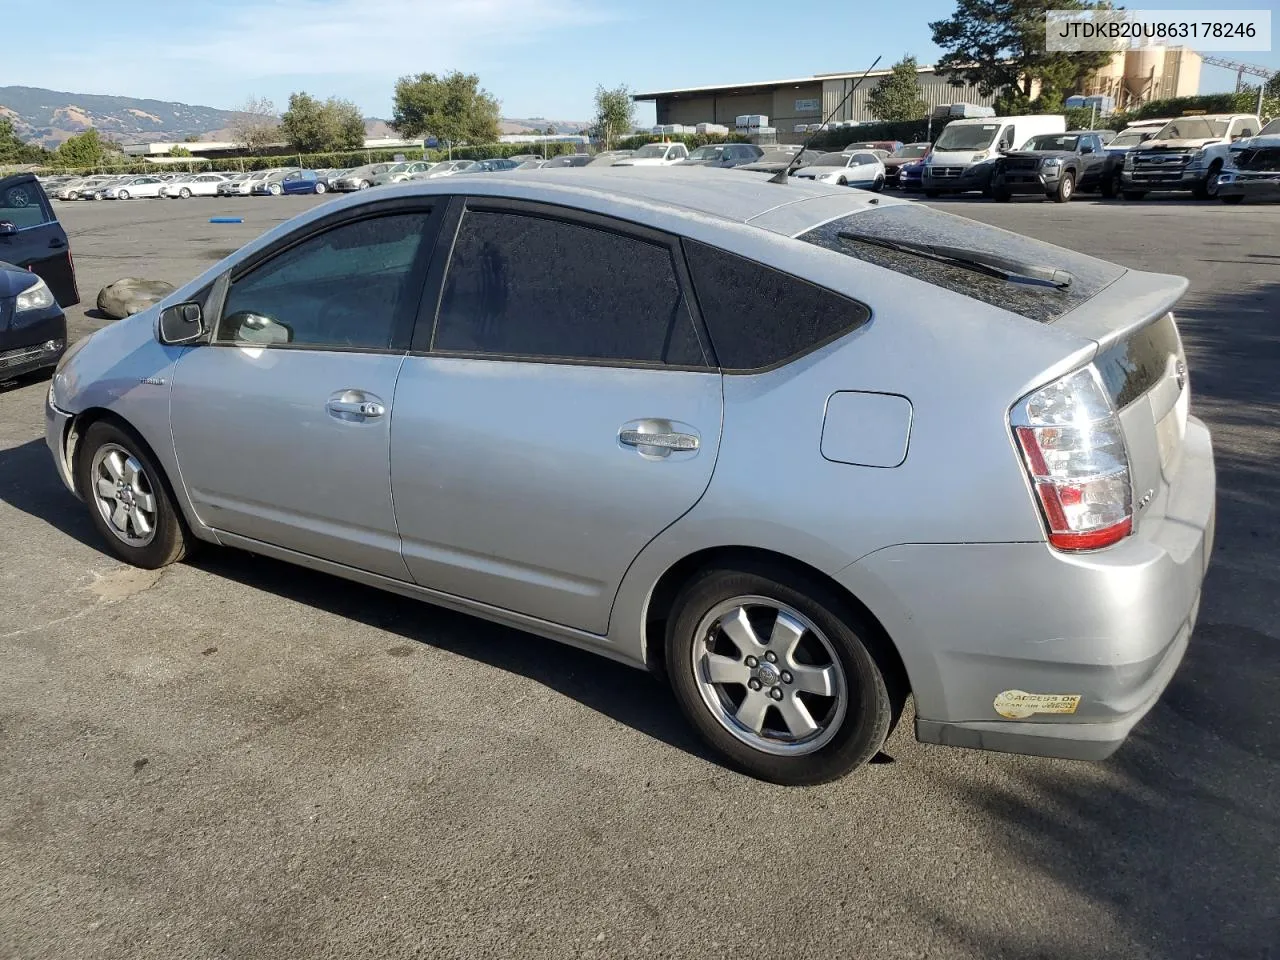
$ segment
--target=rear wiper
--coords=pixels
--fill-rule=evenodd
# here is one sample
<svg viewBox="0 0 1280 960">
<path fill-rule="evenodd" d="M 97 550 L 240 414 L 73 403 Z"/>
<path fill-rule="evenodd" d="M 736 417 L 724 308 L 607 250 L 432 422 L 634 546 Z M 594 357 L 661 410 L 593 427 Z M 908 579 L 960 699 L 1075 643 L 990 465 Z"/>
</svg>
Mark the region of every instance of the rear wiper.
<svg viewBox="0 0 1280 960">
<path fill-rule="evenodd" d="M 867 244 L 916 255 L 1004 280 L 1015 282 L 1041 284 L 1060 289 L 1070 286 L 1074 278 L 1069 272 L 1051 267 L 950 246 L 890 240 L 872 235 L 842 230 L 837 235 L 840 239 Z"/>
</svg>

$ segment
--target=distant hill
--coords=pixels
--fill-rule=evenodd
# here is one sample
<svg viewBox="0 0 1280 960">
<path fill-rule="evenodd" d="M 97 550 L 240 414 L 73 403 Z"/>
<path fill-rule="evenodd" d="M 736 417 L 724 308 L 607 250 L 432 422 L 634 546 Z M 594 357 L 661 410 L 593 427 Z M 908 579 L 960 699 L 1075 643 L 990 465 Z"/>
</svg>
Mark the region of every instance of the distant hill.
<svg viewBox="0 0 1280 960">
<path fill-rule="evenodd" d="M 11 118 L 19 137 L 54 149 L 64 140 L 91 127 L 119 142 L 136 142 L 185 139 L 189 136 L 202 136 L 231 127 L 237 116 L 236 112 L 208 107 L 138 98 L 62 92 L 30 87 L 10 86 L 0 88 L 0 114 Z"/>
<path fill-rule="evenodd" d="M 111 139 L 124 143 L 179 141 L 192 137 L 208 140 L 231 139 L 230 130 L 239 114 L 235 111 L 181 103 L 117 96 L 72 93 L 18 86 L 0 87 L 0 115 L 12 120 L 17 133 L 22 139 L 53 149 L 68 138 L 92 127 Z M 500 126 L 503 133 L 540 133 L 550 126 L 560 133 L 576 133 L 588 126 L 586 122 L 551 120 L 535 117 L 523 119 L 502 119 Z M 365 118 L 367 136 L 375 138 L 396 136 L 387 121 L 377 118 Z"/>
</svg>

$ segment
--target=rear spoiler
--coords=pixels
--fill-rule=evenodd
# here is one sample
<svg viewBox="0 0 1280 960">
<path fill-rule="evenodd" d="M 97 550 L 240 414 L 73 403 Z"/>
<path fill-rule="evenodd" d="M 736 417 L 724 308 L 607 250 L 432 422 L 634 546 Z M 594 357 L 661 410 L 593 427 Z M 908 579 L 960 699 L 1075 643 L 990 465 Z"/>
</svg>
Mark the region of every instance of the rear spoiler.
<svg viewBox="0 0 1280 960">
<path fill-rule="evenodd" d="M 1080 306 L 1054 321 L 1052 327 L 1095 341 L 1104 348 L 1170 312 L 1188 289 L 1189 281 L 1179 276 L 1128 270 L 1123 275 Z"/>
</svg>

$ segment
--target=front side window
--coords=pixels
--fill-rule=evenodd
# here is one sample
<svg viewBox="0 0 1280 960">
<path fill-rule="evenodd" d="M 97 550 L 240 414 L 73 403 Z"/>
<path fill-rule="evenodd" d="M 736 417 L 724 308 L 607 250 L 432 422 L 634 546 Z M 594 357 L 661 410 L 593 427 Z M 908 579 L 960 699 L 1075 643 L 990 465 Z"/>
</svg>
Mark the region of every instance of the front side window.
<svg viewBox="0 0 1280 960">
<path fill-rule="evenodd" d="M 380 349 L 388 348 L 398 322 L 416 309 L 420 291 L 412 270 L 427 232 L 428 211 L 374 217 L 340 225 L 289 248 L 231 283 L 216 334 L 216 341 L 241 344 Z"/>
<path fill-rule="evenodd" d="M 487 355 L 700 366 L 705 362 L 674 268 L 669 247 L 589 226 L 531 215 L 505 212 L 467 211 L 460 223 L 443 292 L 433 344 L 434 350 Z"/>
</svg>

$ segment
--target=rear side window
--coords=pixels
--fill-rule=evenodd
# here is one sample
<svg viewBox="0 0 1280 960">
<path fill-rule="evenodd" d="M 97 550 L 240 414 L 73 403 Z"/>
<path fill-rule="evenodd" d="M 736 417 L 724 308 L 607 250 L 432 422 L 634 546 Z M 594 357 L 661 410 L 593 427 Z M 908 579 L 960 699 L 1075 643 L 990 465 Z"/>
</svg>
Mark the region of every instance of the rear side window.
<svg viewBox="0 0 1280 960">
<path fill-rule="evenodd" d="M 721 367 L 727 371 L 747 371 L 771 368 L 808 352 L 867 323 L 871 313 L 865 305 L 808 282 L 722 250 L 693 241 L 685 241 L 685 249 L 698 301 Z"/>
<path fill-rule="evenodd" d="M 579 224 L 522 213 L 467 211 L 459 227 L 441 301 L 433 345 L 434 350 L 501 356 L 702 366 L 706 363 L 676 274 L 669 246 Z"/>
</svg>

